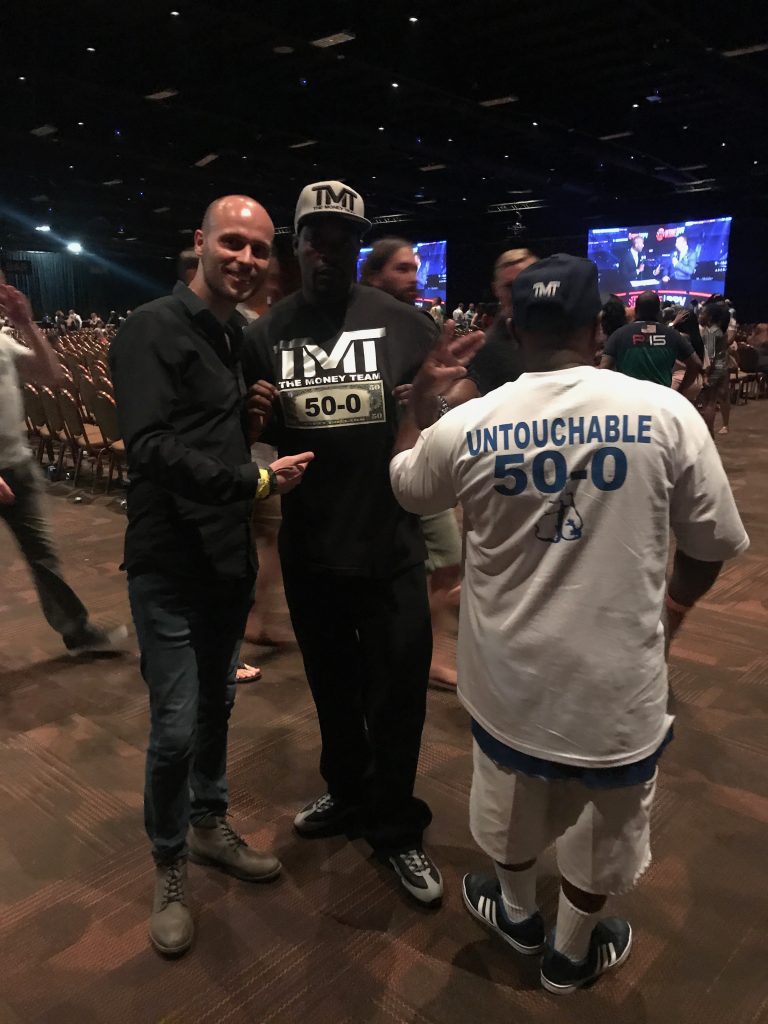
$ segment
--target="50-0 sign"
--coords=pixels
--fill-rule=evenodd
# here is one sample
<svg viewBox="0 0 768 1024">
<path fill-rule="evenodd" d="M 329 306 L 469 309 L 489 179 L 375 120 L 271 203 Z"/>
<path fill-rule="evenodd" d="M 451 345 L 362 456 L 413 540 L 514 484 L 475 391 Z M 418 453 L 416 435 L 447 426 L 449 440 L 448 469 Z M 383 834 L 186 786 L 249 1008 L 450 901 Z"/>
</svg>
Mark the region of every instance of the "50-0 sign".
<svg viewBox="0 0 768 1024">
<path fill-rule="evenodd" d="M 627 458 L 623 450 L 616 447 L 604 447 L 597 450 L 587 468 L 582 468 L 569 473 L 565 456 L 559 450 L 546 450 L 538 452 L 531 462 L 530 477 L 534 487 L 542 493 L 553 494 L 562 491 L 568 480 L 586 479 L 590 476 L 594 486 L 600 491 L 613 491 L 623 487 L 627 473 Z M 525 492 L 529 482 L 529 473 L 521 467 L 526 457 L 521 453 L 496 455 L 495 461 L 494 478 L 511 482 L 496 484 L 494 489 L 504 496 L 515 496 Z"/>
</svg>

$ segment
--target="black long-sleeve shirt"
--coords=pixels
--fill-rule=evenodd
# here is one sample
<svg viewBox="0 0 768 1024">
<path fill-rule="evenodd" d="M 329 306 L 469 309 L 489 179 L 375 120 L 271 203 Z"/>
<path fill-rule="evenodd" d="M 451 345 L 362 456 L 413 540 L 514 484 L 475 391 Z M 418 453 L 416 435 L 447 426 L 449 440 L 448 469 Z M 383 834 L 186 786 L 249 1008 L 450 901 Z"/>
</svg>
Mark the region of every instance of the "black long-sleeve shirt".
<svg viewBox="0 0 768 1024">
<path fill-rule="evenodd" d="M 125 566 L 129 574 L 152 571 L 181 577 L 243 579 L 253 572 L 250 520 L 251 502 L 258 486 L 259 468 L 250 461 L 245 408 L 245 387 L 239 361 L 241 334 L 238 317 L 223 325 L 199 297 L 179 282 L 171 295 L 139 307 L 125 322 L 112 343 L 109 355 L 121 432 L 126 445 L 129 474 L 128 519 L 125 547 Z"/>
</svg>

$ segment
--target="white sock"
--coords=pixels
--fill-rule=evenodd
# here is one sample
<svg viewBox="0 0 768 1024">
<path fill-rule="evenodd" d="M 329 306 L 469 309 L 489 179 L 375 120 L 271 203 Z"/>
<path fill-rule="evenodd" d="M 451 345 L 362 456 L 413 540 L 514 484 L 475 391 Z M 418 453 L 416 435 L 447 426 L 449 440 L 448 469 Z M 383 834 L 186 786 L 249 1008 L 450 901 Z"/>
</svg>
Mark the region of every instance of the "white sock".
<svg viewBox="0 0 768 1024">
<path fill-rule="evenodd" d="M 505 912 L 512 923 L 518 923 L 528 918 L 538 910 L 538 905 L 536 899 L 536 889 L 537 867 L 536 863 L 524 870 L 512 870 L 496 863 L 495 868 L 500 884 Z"/>
<path fill-rule="evenodd" d="M 559 898 L 558 911 L 555 935 L 555 949 L 570 960 L 577 962 L 582 960 L 587 956 L 591 934 L 600 917 L 600 911 L 592 914 L 583 912 L 574 906 L 561 889 Z"/>
</svg>

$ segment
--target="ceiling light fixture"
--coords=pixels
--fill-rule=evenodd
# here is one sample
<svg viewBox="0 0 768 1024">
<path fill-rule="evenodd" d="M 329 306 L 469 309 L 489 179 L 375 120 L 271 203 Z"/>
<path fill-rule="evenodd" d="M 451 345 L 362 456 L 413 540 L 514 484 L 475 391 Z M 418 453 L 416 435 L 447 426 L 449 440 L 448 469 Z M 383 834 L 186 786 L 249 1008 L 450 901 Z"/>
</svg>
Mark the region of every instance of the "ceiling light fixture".
<svg viewBox="0 0 768 1024">
<path fill-rule="evenodd" d="M 94 53 L 96 52 L 94 47 L 88 47 L 87 46 L 86 51 L 90 53 Z"/>
<path fill-rule="evenodd" d="M 437 164 L 424 165 L 419 168 L 420 171 L 425 172 L 440 170 L 445 169 L 446 165 L 443 163 L 435 163 Z"/>
<path fill-rule="evenodd" d="M 178 90 L 171 88 L 166 88 L 150 94 L 145 95 L 145 99 L 152 101 L 161 101 L 178 95 Z"/>
<path fill-rule="evenodd" d="M 284 55 L 290 54 L 294 52 L 294 47 L 287 45 L 278 45 L 273 48 L 273 52 L 277 54 Z"/>
<path fill-rule="evenodd" d="M 24 82 L 26 81 L 26 77 L 24 76 L 19 76 L 17 81 Z"/>
<path fill-rule="evenodd" d="M 77 125 L 80 126 L 84 126 L 84 122 L 78 122 Z"/>
<path fill-rule="evenodd" d="M 46 233 L 51 231 L 51 225 L 43 224 L 35 227 L 35 230 L 39 232 L 44 232 Z"/>
<path fill-rule="evenodd" d="M 764 43 L 721 52 L 725 58 L 733 58 L 760 52 L 768 51 L 768 43 Z"/>
<path fill-rule="evenodd" d="M 412 17 L 409 17 L 409 22 L 412 23 L 416 23 L 418 22 L 418 18 L 414 16 L 410 16 Z"/>
<path fill-rule="evenodd" d="M 290 145 L 289 148 L 296 149 L 304 148 L 310 146 L 317 144 L 317 140 L 312 139 Z"/>
<path fill-rule="evenodd" d="M 355 40 L 355 33 L 346 30 L 336 33 L 311 41 L 311 45 L 320 48 L 328 48 Z"/>
<path fill-rule="evenodd" d="M 538 122 L 534 121 L 532 122 L 532 126 L 534 126 L 538 127 Z"/>
<path fill-rule="evenodd" d="M 391 84 L 392 88 L 399 88 L 399 83 L 397 82 L 392 82 Z"/>
<path fill-rule="evenodd" d="M 57 128 L 51 124 L 46 124 L 31 130 L 31 134 L 32 134 L 38 137 L 43 137 L 57 133 Z"/>
<path fill-rule="evenodd" d="M 637 109 L 639 108 L 639 104 L 637 103 L 633 103 L 632 106 L 633 109 Z"/>
<path fill-rule="evenodd" d="M 155 208 L 153 211 L 154 213 L 159 214 L 163 213 L 168 212 L 170 211 L 170 207 L 166 206 L 161 206 L 163 207 Z"/>
<path fill-rule="evenodd" d="M 379 126 L 378 129 L 380 131 L 385 131 L 384 126 Z"/>
<path fill-rule="evenodd" d="M 80 254 L 83 248 L 81 243 L 77 241 L 72 241 L 66 245 L 66 249 L 70 252 L 74 254 Z"/>
<path fill-rule="evenodd" d="M 519 97 L 512 95 L 504 96 L 480 101 L 479 105 L 486 107 L 491 107 L 514 103 L 518 101 Z"/>
<path fill-rule="evenodd" d="M 123 183 L 123 179 L 119 179 L 115 178 L 117 179 L 112 179 L 103 181 L 102 184 L 109 187 L 115 186 Z"/>
<path fill-rule="evenodd" d="M 632 136 L 634 132 L 627 130 L 629 131 L 625 131 L 604 135 L 599 137 L 599 141 L 609 141 L 621 138 Z"/>
<path fill-rule="evenodd" d="M 170 11 L 170 15 L 176 17 L 180 16 L 180 12 L 175 10 L 171 10 L 173 11 Z"/>
<path fill-rule="evenodd" d="M 543 201 L 536 198 L 531 200 L 527 200 L 494 204 L 487 207 L 487 213 L 493 213 L 520 212 L 525 211 L 539 209 L 547 204 Z"/>
<path fill-rule="evenodd" d="M 217 153 L 209 153 L 194 163 L 194 166 L 202 168 L 219 158 Z"/>
</svg>

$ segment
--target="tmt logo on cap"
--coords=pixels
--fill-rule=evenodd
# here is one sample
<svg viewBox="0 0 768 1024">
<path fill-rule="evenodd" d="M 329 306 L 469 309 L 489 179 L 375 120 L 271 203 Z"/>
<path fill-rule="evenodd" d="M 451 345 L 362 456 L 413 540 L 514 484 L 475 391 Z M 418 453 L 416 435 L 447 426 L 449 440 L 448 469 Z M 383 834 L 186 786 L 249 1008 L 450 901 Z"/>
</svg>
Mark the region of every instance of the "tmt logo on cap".
<svg viewBox="0 0 768 1024">
<path fill-rule="evenodd" d="M 355 201 L 361 197 L 354 191 L 345 186 L 337 193 L 331 183 L 321 183 L 310 187 L 316 195 L 315 209 L 331 207 L 335 209 L 340 208 L 354 214 Z"/>
<path fill-rule="evenodd" d="M 338 181 L 326 181 L 308 185 L 301 192 L 296 209 L 294 225 L 296 232 L 308 217 L 316 215 L 338 215 L 366 229 L 372 225 L 364 216 L 364 203 L 362 197 L 353 189 Z"/>
<path fill-rule="evenodd" d="M 550 297 L 554 297 L 560 286 L 560 281 L 550 281 L 545 283 L 538 281 L 533 284 L 533 293 L 537 298 Z"/>
</svg>

